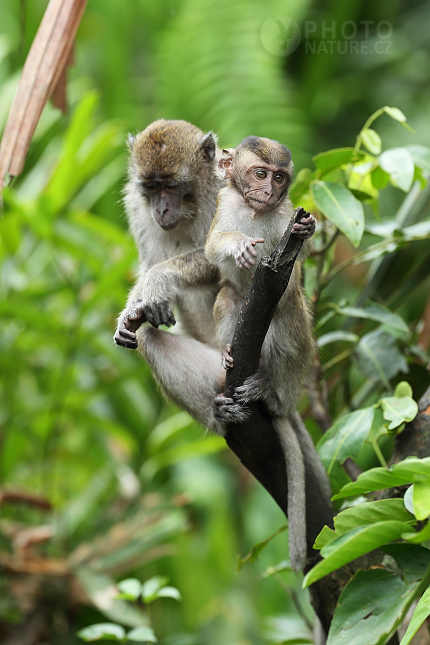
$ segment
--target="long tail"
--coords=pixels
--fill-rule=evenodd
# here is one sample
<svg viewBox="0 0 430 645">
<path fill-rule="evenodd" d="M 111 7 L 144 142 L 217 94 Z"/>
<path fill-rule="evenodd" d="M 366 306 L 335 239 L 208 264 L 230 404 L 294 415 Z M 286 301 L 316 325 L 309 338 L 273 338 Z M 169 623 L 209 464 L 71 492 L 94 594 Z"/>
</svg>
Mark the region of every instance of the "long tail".
<svg viewBox="0 0 430 645">
<path fill-rule="evenodd" d="M 297 572 L 303 569 L 306 563 L 307 544 L 306 543 L 305 472 L 302 452 L 295 432 L 287 417 L 272 419 L 274 427 L 280 439 L 286 461 L 288 488 L 288 511 L 290 564 L 292 569 Z"/>
<path fill-rule="evenodd" d="M 322 463 L 321 459 L 307 430 L 298 412 L 293 412 L 288 416 L 296 433 L 302 452 L 306 469 L 311 467 L 321 485 L 322 490 L 326 495 L 329 500 L 332 495 L 332 491 L 330 481 L 326 471 Z"/>
</svg>

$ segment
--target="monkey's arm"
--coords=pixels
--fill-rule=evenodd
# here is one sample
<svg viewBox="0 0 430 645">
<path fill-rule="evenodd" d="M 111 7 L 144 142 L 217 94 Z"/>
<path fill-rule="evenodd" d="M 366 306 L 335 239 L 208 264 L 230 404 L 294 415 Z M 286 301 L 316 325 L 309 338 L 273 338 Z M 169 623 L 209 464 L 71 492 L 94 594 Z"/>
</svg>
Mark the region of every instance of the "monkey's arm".
<svg viewBox="0 0 430 645">
<path fill-rule="evenodd" d="M 210 261 L 218 266 L 227 260 L 232 258 L 240 269 L 251 269 L 255 264 L 254 257 L 258 256 L 255 250 L 255 244 L 264 242 L 264 238 L 252 238 L 238 231 L 226 232 L 210 230 L 205 247 L 205 254 Z"/>
<path fill-rule="evenodd" d="M 149 321 L 155 328 L 162 324 L 170 327 L 176 323 L 171 307 L 175 300 L 177 294 L 192 287 L 209 286 L 217 284 L 219 280 L 219 273 L 217 268 L 209 262 L 201 248 L 191 253 L 177 256 L 153 266 L 147 270 L 142 270 L 137 282 L 130 293 L 126 307 L 118 319 L 118 324 L 114 339 L 117 344 L 132 349 L 137 349 L 137 341 L 135 333 L 142 323 Z"/>
</svg>

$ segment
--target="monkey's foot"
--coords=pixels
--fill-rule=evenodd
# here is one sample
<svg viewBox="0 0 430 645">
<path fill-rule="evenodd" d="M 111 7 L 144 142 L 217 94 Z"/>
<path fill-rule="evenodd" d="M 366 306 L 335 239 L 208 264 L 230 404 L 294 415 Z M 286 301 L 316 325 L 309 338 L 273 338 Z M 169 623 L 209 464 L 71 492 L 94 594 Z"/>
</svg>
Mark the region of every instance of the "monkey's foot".
<svg viewBox="0 0 430 645">
<path fill-rule="evenodd" d="M 270 379 L 263 372 L 259 371 L 247 378 L 242 385 L 235 389 L 235 397 L 238 402 L 242 404 L 245 404 L 251 401 L 264 400 L 270 397 L 271 389 L 272 385 Z"/>
<path fill-rule="evenodd" d="M 231 351 L 231 345 L 227 345 L 225 349 L 222 353 L 222 364 L 223 368 L 227 371 L 233 368 L 234 366 L 234 360 L 230 353 Z"/>
<path fill-rule="evenodd" d="M 141 306 L 142 300 L 135 300 L 124 312 L 120 317 L 117 329 L 113 338 L 116 344 L 131 349 L 136 349 L 138 345 L 137 340 L 136 333 L 135 333 L 142 323 L 146 322 L 146 317 Z"/>
<path fill-rule="evenodd" d="M 214 400 L 213 406 L 215 419 L 221 424 L 236 423 L 240 423 L 248 419 L 251 413 L 249 409 L 235 402 L 232 398 L 226 397 L 222 394 L 219 394 Z"/>
<path fill-rule="evenodd" d="M 302 239 L 307 239 L 311 237 L 315 233 L 316 225 L 316 220 L 311 214 L 307 213 L 308 217 L 302 219 L 299 223 L 295 223 L 292 228 L 292 232 L 298 237 Z"/>
</svg>

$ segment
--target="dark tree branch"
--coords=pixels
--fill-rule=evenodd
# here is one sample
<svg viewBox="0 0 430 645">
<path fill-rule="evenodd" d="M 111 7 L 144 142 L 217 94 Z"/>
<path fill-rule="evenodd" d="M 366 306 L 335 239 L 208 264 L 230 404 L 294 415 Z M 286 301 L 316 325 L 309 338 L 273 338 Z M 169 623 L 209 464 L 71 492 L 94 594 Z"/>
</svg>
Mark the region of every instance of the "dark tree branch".
<svg viewBox="0 0 430 645">
<path fill-rule="evenodd" d="M 243 383 L 245 379 L 257 371 L 263 342 L 276 307 L 288 284 L 302 241 L 296 236 L 291 234 L 292 225 L 306 215 L 304 209 L 299 208 L 280 242 L 270 257 L 263 258 L 256 270 L 251 286 L 239 315 L 230 353 L 234 356 L 234 368 L 226 373 L 226 396 L 232 396 L 235 388 Z M 269 416 L 263 404 L 258 402 L 249 404 L 252 413 L 250 419 L 241 424 L 231 424 L 228 428 L 226 440 L 230 448 L 239 458 L 245 466 L 268 491 L 286 515 L 288 515 L 287 493 L 288 489 L 285 459 L 278 436 L 274 430 Z M 318 553 L 312 548 L 316 537 L 325 524 L 332 526 L 333 513 L 331 503 L 324 493 L 314 473 L 307 467 L 306 472 L 306 488 L 307 542 L 309 562 L 314 563 Z"/>
</svg>

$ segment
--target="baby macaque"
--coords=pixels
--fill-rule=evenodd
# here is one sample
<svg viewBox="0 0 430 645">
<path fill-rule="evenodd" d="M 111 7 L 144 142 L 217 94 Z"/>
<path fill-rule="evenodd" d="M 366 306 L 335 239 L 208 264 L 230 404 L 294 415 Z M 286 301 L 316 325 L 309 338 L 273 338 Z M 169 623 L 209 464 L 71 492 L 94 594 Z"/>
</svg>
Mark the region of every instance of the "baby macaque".
<svg viewBox="0 0 430 645">
<path fill-rule="evenodd" d="M 270 139 L 251 136 L 243 140 L 235 149 L 224 150 L 218 165 L 228 185 L 219 192 L 216 213 L 206 241 L 205 252 L 208 259 L 219 268 L 221 275 L 221 289 L 215 302 L 214 316 L 219 347 L 223 354 L 223 366 L 227 370 L 234 366 L 230 345 L 239 313 L 253 276 L 253 269 L 262 256 L 271 254 L 290 223 L 294 210 L 287 193 L 294 173 L 291 152 L 283 145 Z M 293 414 L 299 401 L 301 391 L 314 357 L 314 343 L 311 333 L 311 318 L 300 286 L 301 262 L 309 255 L 310 239 L 315 230 L 315 220 L 311 215 L 293 226 L 292 233 L 304 240 L 287 288 L 276 309 L 264 342 L 258 372 L 236 389 L 234 400 L 219 394 L 214 401 L 214 415 L 221 424 L 240 422 L 248 413 L 246 403 L 257 400 L 263 401 L 271 415 L 273 426 L 279 437 L 286 461 L 288 484 L 289 544 L 291 567 L 297 571 L 304 567 L 306 560 L 305 482 L 303 452 L 314 452 L 308 462 L 316 463 L 322 478 L 327 479 L 310 438 L 297 435 L 288 417 Z"/>
</svg>

